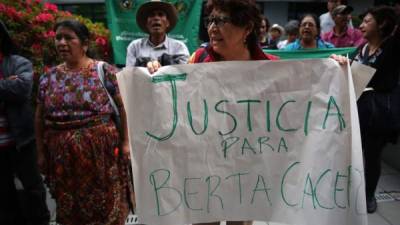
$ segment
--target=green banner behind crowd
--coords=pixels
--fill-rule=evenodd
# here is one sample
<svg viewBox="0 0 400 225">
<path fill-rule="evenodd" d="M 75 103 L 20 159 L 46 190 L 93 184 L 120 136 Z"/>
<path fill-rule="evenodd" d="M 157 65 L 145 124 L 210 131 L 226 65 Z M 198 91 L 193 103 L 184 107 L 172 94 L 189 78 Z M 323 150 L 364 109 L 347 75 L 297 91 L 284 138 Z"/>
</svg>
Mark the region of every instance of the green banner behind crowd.
<svg viewBox="0 0 400 225">
<path fill-rule="evenodd" d="M 279 56 L 281 60 L 282 59 L 308 59 L 327 58 L 331 55 L 334 54 L 341 55 L 345 55 L 343 56 L 349 55 L 350 59 L 356 52 L 357 48 L 351 47 L 349 48 L 335 48 L 323 49 L 301 50 L 292 51 L 280 50 L 264 50 L 264 52 L 274 55 Z"/>
<path fill-rule="evenodd" d="M 148 1 L 149 0 L 108 0 L 110 1 L 105 1 L 107 14 L 108 27 L 110 30 L 112 35 L 111 37 L 115 64 L 125 64 L 126 52 L 127 47 L 132 40 L 148 36 L 138 26 L 136 22 L 136 13 L 140 5 Z M 199 45 L 198 38 L 202 1 L 192 0 L 169 0 L 165 2 L 169 2 L 175 6 L 178 12 L 178 22 L 174 29 L 170 32 L 169 36 L 176 39 L 182 40 L 187 46 L 190 52 L 194 51 Z"/>
</svg>

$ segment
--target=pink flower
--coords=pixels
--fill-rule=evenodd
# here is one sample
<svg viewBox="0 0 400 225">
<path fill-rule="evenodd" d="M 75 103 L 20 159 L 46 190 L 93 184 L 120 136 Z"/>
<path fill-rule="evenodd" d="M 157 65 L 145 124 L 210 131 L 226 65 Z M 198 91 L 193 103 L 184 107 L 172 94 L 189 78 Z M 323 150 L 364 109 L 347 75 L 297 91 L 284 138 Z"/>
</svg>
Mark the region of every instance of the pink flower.
<svg viewBox="0 0 400 225">
<path fill-rule="evenodd" d="M 4 5 L 0 6 L 0 12 L 4 12 L 9 18 L 14 18 L 12 19 L 18 20 L 20 19 L 22 14 L 21 12 L 17 12 L 17 10 L 13 7 L 8 7 Z"/>
<path fill-rule="evenodd" d="M 38 15 L 35 18 L 36 21 L 39 22 L 47 22 L 52 21 L 54 20 L 54 16 L 52 14 L 46 13 L 42 13 Z"/>
<path fill-rule="evenodd" d="M 32 8 L 28 7 L 25 9 L 25 13 L 30 14 L 32 12 Z"/>
<path fill-rule="evenodd" d="M 34 45 L 33 43 L 31 47 L 33 51 L 33 52 L 37 53 L 41 53 L 42 51 L 42 46 L 40 44 L 36 43 L 34 43 Z"/>
<path fill-rule="evenodd" d="M 0 3 L 0 12 L 5 12 L 7 8 L 3 3 Z"/>
<path fill-rule="evenodd" d="M 50 66 L 46 66 L 46 64 L 43 69 L 44 72 L 47 73 L 50 71 L 51 67 Z"/>
<path fill-rule="evenodd" d="M 44 2 L 44 9 L 50 11 L 57 12 L 58 10 L 57 6 L 54 4 L 46 2 L 45 4 Z"/>
<path fill-rule="evenodd" d="M 49 30 L 49 31 L 43 33 L 43 37 L 46 38 L 54 38 L 55 36 L 55 32 L 53 30 Z"/>
<path fill-rule="evenodd" d="M 96 40 L 95 39 L 97 45 L 99 45 L 103 46 L 107 44 L 107 40 L 103 37 L 97 37 Z"/>
</svg>

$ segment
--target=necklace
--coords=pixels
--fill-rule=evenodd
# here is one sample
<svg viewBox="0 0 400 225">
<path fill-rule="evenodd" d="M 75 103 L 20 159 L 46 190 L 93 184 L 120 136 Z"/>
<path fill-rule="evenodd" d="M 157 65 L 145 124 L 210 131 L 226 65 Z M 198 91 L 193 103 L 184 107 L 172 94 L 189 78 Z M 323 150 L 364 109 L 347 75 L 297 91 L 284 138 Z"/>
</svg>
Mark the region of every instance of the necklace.
<svg viewBox="0 0 400 225">
<path fill-rule="evenodd" d="M 87 62 L 84 62 L 80 65 L 76 66 L 73 68 L 68 67 L 67 63 L 65 61 L 62 65 L 64 70 L 68 72 L 77 72 L 90 69 L 92 65 L 94 62 L 94 60 L 89 58 L 89 59 L 85 61 Z"/>
<path fill-rule="evenodd" d="M 381 42 L 377 42 L 379 43 L 375 45 L 370 45 L 372 44 L 368 43 L 368 52 L 367 52 L 369 56 L 376 54 L 377 50 L 380 48 L 382 41 L 379 41 Z"/>
<path fill-rule="evenodd" d="M 67 74 L 75 76 L 76 75 L 80 76 L 84 78 L 88 78 L 92 77 L 92 72 L 93 66 L 95 63 L 95 62 L 92 58 L 85 63 L 85 64 L 78 68 L 74 68 L 72 69 L 67 67 L 66 63 L 61 64 L 58 68 L 57 76 L 63 76 L 67 75 Z M 61 75 L 64 74 L 66 74 L 65 75 Z"/>
</svg>

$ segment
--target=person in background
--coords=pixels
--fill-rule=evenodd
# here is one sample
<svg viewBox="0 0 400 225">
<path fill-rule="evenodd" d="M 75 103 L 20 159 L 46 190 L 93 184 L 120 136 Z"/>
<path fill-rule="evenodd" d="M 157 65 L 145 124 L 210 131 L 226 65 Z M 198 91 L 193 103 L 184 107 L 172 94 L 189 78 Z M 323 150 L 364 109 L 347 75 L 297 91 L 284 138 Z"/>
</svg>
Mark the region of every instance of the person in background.
<svg viewBox="0 0 400 225">
<path fill-rule="evenodd" d="M 132 41 L 127 48 L 126 66 L 139 66 L 148 67 L 150 74 L 156 71 L 162 66 L 177 64 L 186 64 L 190 56 L 188 49 L 184 43 L 178 40 L 168 37 L 167 33 L 173 29 L 177 22 L 177 12 L 174 6 L 168 2 L 154 1 L 150 1 L 141 5 L 137 11 L 136 18 L 137 23 L 143 31 L 149 34 L 149 37 L 135 40 Z"/>
<path fill-rule="evenodd" d="M 313 49 L 334 48 L 334 45 L 328 42 L 323 41 L 320 37 L 320 25 L 318 17 L 313 14 L 306 14 L 301 17 L 300 22 L 299 34 L 299 38 L 292 43 L 288 44 L 285 48 L 285 50 L 294 50 Z"/>
<path fill-rule="evenodd" d="M 270 24 L 268 18 L 263 15 L 262 14 L 262 19 L 260 28 L 259 37 L 259 43 L 261 47 L 264 47 L 268 45 L 268 39 L 269 39 L 268 35 L 268 31 L 270 27 Z"/>
<path fill-rule="evenodd" d="M 398 102 L 391 102 L 395 105 L 390 105 L 390 95 L 398 86 L 400 67 L 398 56 L 400 49 L 400 37 L 399 20 L 396 16 L 394 9 L 390 7 L 385 6 L 369 9 L 364 16 L 360 29 L 367 42 L 360 50 L 355 60 L 377 69 L 363 93 L 357 101 L 360 125 L 361 136 L 364 159 L 364 167 L 366 186 L 367 213 L 372 213 L 376 211 L 377 207 L 375 192 L 380 175 L 381 169 L 381 154 L 384 147 L 387 143 L 396 139 L 398 135 L 398 128 L 388 127 L 400 123 L 399 112 L 391 111 L 395 108 L 398 108 Z M 394 117 L 389 116 L 394 115 Z"/>
<path fill-rule="evenodd" d="M 0 20 L 0 176 L 2 181 L 0 185 L 0 224 L 8 225 L 48 225 L 50 216 L 46 203 L 46 191 L 37 164 L 37 155 L 35 143 L 33 113 L 31 98 L 31 94 L 33 82 L 33 70 L 31 62 L 24 58 L 16 54 L 16 48 L 8 32 L 4 23 Z M 23 185 L 23 197 L 21 202 L 18 195 L 14 180 L 16 176 Z"/>
<path fill-rule="evenodd" d="M 280 49 L 283 49 L 289 44 L 293 42 L 298 38 L 299 30 L 299 22 L 296 20 L 291 20 L 284 26 L 286 37 L 287 37 L 286 40 L 280 41 L 277 46 L 279 50 Z"/>
<path fill-rule="evenodd" d="M 347 0 L 328 0 L 327 2 L 327 6 L 328 12 L 327 12 L 323 14 L 319 17 L 321 25 L 321 34 L 331 31 L 335 24 L 335 23 L 331 14 L 332 10 L 338 6 L 341 5 L 347 5 Z M 351 18 L 349 18 L 348 27 L 353 28 L 353 26 Z"/>
<path fill-rule="evenodd" d="M 332 10 L 331 14 L 334 21 L 335 25 L 331 31 L 322 34 L 322 38 L 324 41 L 332 43 L 336 48 L 345 47 L 358 47 L 363 44 L 365 40 L 360 30 L 348 27 L 349 16 L 353 9 L 351 6 L 340 5 Z"/>
<path fill-rule="evenodd" d="M 100 62 L 90 57 L 89 45 L 90 35 L 88 28 L 83 24 L 75 20 L 64 20 L 56 23 L 54 30 L 56 34 L 55 39 L 55 46 L 62 63 L 52 68 L 40 78 L 35 119 L 36 136 L 39 160 L 39 164 L 46 179 L 49 189 L 57 204 L 56 215 L 56 222 L 65 225 L 105 224 L 124 225 L 133 203 L 133 189 L 128 170 L 130 153 L 125 112 L 119 92 L 116 76 L 117 69 L 106 63 L 98 65 Z M 112 115 L 115 114 L 111 99 L 115 102 L 116 107 L 120 114 L 121 124 L 118 130 Z"/>
<path fill-rule="evenodd" d="M 281 37 L 284 33 L 284 28 L 281 26 L 277 24 L 273 24 L 275 25 L 272 25 L 269 31 L 269 37 L 266 44 L 263 48 L 266 49 L 278 49 L 277 45 Z"/>
</svg>

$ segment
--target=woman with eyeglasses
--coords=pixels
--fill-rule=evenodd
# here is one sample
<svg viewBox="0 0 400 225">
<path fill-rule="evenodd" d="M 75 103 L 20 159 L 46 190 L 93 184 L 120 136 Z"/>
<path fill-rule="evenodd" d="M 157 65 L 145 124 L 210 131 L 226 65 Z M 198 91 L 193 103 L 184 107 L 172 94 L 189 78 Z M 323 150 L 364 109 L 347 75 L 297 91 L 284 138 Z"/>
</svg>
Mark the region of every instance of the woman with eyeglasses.
<svg viewBox="0 0 400 225">
<path fill-rule="evenodd" d="M 230 1 L 226 0 L 213 0 L 208 2 L 207 9 L 210 12 L 209 16 L 205 21 L 210 41 L 206 47 L 197 49 L 189 61 L 189 63 L 211 62 L 220 61 L 249 60 L 274 60 L 278 59 L 276 56 L 265 54 L 260 47 L 259 42 L 259 36 L 262 18 L 262 16 L 255 2 L 248 0 L 234 0 Z"/>
<path fill-rule="evenodd" d="M 320 37 L 320 24 L 319 19 L 316 15 L 312 14 L 306 14 L 301 17 L 300 22 L 299 33 L 299 37 L 296 41 L 292 43 L 287 45 L 284 50 L 296 50 L 313 49 L 334 48 L 334 45 L 328 42 L 323 41 Z"/>
<path fill-rule="evenodd" d="M 196 49 L 188 63 L 216 62 L 217 61 L 228 61 L 265 60 L 276 60 L 278 57 L 264 53 L 259 44 L 259 38 L 262 16 L 255 2 L 250 0 L 212 0 L 207 2 L 207 9 L 209 12 L 209 16 L 205 21 L 210 41 L 207 46 Z M 253 221 L 227 221 L 227 225 L 251 225 Z M 211 223 L 201 223 L 201 225 L 216 225 L 220 222 L 213 222 Z"/>
</svg>

